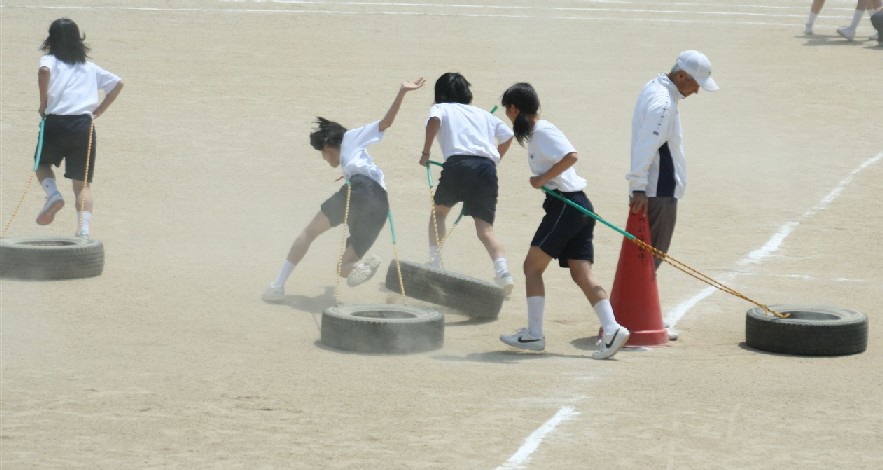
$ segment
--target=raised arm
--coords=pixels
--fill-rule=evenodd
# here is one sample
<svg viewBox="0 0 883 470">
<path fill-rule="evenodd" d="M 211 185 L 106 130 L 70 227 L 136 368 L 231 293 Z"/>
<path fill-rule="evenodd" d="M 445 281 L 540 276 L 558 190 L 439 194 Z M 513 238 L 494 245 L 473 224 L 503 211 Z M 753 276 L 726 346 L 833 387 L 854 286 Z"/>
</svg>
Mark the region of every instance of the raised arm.
<svg viewBox="0 0 883 470">
<path fill-rule="evenodd" d="M 379 124 L 379 130 L 382 132 L 391 127 L 400 108 L 405 94 L 408 92 L 421 88 L 425 84 L 425 80 L 421 77 L 411 82 L 404 82 L 402 83 L 394 101 L 384 117 Z"/>
</svg>

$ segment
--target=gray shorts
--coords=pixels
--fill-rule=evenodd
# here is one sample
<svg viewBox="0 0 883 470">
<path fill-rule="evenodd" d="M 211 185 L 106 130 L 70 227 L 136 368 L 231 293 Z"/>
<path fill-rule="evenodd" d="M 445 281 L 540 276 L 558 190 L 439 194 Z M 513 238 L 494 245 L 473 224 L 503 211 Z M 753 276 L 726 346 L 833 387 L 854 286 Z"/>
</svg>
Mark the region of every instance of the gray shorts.
<svg viewBox="0 0 883 470">
<path fill-rule="evenodd" d="M 650 229 L 651 242 L 652 246 L 665 253 L 667 253 L 670 247 L 677 217 L 677 198 L 673 197 L 650 197 L 648 200 L 648 218 Z M 661 263 L 661 260 L 655 258 L 655 265 L 657 270 Z"/>
</svg>

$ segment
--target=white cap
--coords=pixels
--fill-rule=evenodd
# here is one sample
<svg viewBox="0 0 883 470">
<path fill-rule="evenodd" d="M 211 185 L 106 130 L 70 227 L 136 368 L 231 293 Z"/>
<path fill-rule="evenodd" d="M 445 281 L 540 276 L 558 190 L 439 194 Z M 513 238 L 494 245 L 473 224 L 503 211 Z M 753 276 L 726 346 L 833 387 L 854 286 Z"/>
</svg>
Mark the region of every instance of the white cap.
<svg viewBox="0 0 883 470">
<path fill-rule="evenodd" d="M 693 50 L 688 50 L 680 53 L 677 60 L 677 66 L 684 71 L 693 77 L 704 90 L 712 92 L 720 89 L 711 76 L 711 65 L 709 60 L 703 53 Z"/>
</svg>

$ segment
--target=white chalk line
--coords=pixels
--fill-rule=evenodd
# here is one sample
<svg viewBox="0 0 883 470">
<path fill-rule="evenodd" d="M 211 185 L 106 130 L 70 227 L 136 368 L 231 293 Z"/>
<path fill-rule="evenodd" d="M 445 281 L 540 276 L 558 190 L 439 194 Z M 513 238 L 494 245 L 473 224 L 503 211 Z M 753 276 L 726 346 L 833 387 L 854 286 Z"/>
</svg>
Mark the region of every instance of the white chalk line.
<svg viewBox="0 0 883 470">
<path fill-rule="evenodd" d="M 378 3 L 356 2 L 331 3 L 327 2 L 277 2 L 272 3 L 304 5 L 327 5 L 410 8 L 433 8 L 433 11 L 396 11 L 382 10 L 378 11 L 336 10 L 297 10 L 274 8 L 224 8 L 121 6 L 117 5 L 91 6 L 85 5 L 71 6 L 30 5 L 12 6 L 0 5 L 0 10 L 17 8 L 23 9 L 78 10 L 104 10 L 146 12 L 217 13 L 280 14 L 368 15 L 417 16 L 450 17 L 558 20 L 577 21 L 609 21 L 679 23 L 690 24 L 714 24 L 764 26 L 793 26 L 794 22 L 780 23 L 773 22 L 723 19 L 716 21 L 685 18 L 661 18 L 654 15 L 691 15 L 725 17 L 747 16 L 753 18 L 802 18 L 805 14 L 775 14 L 726 11 L 709 11 L 613 8 L 584 8 L 504 6 L 471 5 L 467 4 L 454 5 L 423 3 Z M 628 13 L 629 17 L 577 16 L 564 16 L 524 14 L 474 13 L 456 13 L 438 12 L 439 8 L 455 9 L 518 10 L 594 13 Z M 637 15 L 642 13 L 648 16 Z"/>
<path fill-rule="evenodd" d="M 801 222 L 826 209 L 852 182 L 858 174 L 872 165 L 883 159 L 883 151 L 865 161 L 855 169 L 818 203 L 795 219 L 787 222 L 771 237 L 769 241 L 760 248 L 751 252 L 745 257 L 737 262 L 737 266 L 744 266 L 761 262 L 777 251 L 788 236 L 799 226 Z M 715 287 L 709 286 L 678 306 L 666 316 L 665 322 L 673 328 L 694 306 L 717 291 Z M 725 280 L 730 281 L 735 274 L 727 276 Z"/>
<path fill-rule="evenodd" d="M 580 414 L 573 407 L 565 406 L 560 409 L 556 414 L 526 438 L 524 444 L 502 465 L 496 468 L 500 470 L 515 469 L 520 468 L 529 461 L 530 457 L 539 446 L 548 434 L 552 432 L 559 424 Z"/>
</svg>

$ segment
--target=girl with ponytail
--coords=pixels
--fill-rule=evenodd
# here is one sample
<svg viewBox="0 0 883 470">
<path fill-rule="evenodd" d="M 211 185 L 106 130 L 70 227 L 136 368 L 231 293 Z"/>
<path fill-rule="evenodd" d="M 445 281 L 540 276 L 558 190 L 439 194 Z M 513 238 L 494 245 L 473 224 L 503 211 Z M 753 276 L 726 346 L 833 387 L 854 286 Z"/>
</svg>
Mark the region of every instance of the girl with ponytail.
<svg viewBox="0 0 883 470">
<path fill-rule="evenodd" d="M 593 354 L 593 358 L 605 359 L 613 356 L 628 341 L 629 331 L 617 322 L 606 292 L 593 276 L 592 267 L 594 260 L 593 235 L 595 220 L 559 199 L 547 193 L 543 206 L 545 213 L 532 241 L 524 265 L 528 314 L 528 327 L 520 329 L 511 335 L 500 335 L 500 341 L 521 349 L 542 350 L 546 347 L 542 326 L 545 296 L 543 274 L 553 258 L 557 258 L 560 266 L 569 269 L 572 278 L 592 305 L 604 331 L 600 349 Z M 539 117 L 540 100 L 532 85 L 523 82 L 513 85 L 504 92 L 501 102 L 507 117 L 511 120 L 516 140 L 523 146 L 527 141 L 528 161 L 532 175 L 529 181 L 534 190 L 544 188 L 592 212 L 594 208 L 584 192 L 588 182 L 576 173 L 574 166 L 578 159 L 575 148 L 557 127 Z"/>
</svg>

